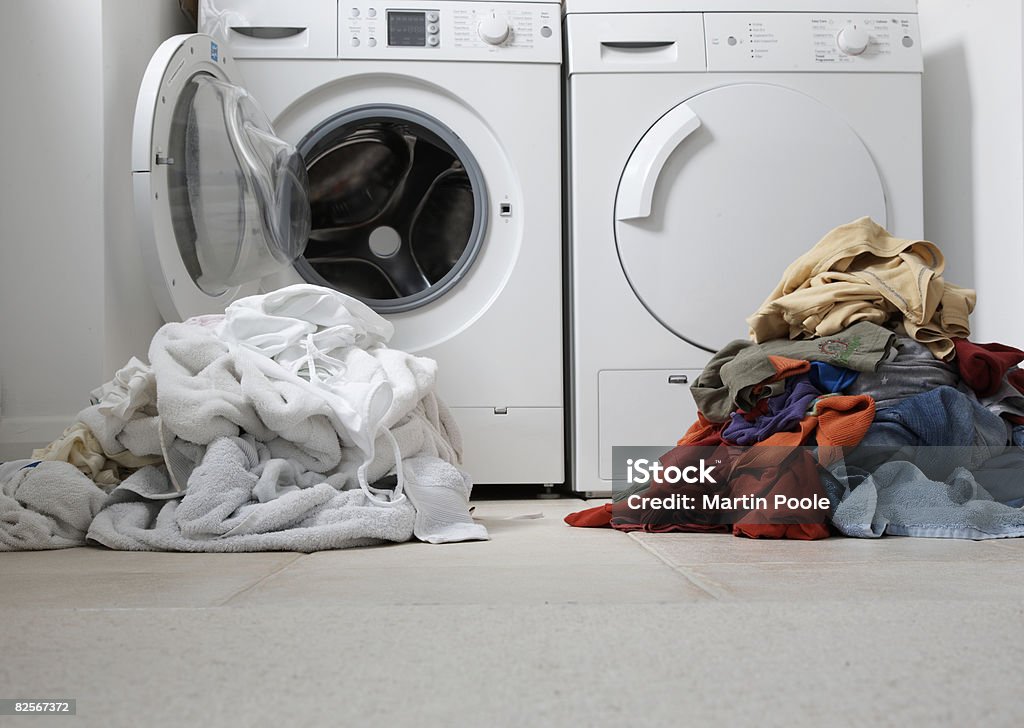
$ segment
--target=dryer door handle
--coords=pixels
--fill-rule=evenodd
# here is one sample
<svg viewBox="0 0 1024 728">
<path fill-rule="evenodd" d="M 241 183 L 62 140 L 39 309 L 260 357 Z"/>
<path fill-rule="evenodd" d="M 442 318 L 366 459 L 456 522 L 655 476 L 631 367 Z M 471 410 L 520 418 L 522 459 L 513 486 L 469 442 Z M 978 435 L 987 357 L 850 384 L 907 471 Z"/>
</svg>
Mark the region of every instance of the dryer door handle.
<svg viewBox="0 0 1024 728">
<path fill-rule="evenodd" d="M 629 158 L 621 179 L 616 200 L 616 220 L 644 219 L 650 215 L 654 190 L 663 167 L 669 156 L 683 140 L 701 126 L 701 120 L 684 102 L 677 106 L 660 118 L 641 140 Z"/>
</svg>

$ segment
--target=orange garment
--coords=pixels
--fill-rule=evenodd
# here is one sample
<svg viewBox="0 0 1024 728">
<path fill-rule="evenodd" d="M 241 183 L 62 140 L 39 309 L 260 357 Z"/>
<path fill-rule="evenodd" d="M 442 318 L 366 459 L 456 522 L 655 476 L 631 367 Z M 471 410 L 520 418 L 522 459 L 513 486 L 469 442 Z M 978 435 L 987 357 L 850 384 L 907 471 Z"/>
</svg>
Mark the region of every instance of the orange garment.
<svg viewBox="0 0 1024 728">
<path fill-rule="evenodd" d="M 716 445 L 722 442 L 720 434 L 726 423 L 714 423 L 707 420 L 703 414 L 698 411 L 698 418 L 688 429 L 684 436 L 677 441 L 677 445 Z"/>
<path fill-rule="evenodd" d="M 818 422 L 817 445 L 822 446 L 854 446 L 860 443 L 873 421 L 875 413 L 875 402 L 869 395 L 839 395 L 818 400 L 815 406 Z"/>
<path fill-rule="evenodd" d="M 777 355 L 769 355 L 768 359 L 776 369 L 776 375 L 771 381 L 779 381 L 785 378 L 810 371 L 811 365 L 810 361 L 795 359 Z"/>
</svg>

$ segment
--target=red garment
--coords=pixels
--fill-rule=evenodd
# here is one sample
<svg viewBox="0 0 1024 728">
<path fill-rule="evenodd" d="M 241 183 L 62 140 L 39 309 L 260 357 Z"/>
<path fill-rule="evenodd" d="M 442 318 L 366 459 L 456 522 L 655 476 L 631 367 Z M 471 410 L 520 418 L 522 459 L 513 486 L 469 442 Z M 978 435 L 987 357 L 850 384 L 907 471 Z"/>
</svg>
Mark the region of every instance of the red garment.
<svg viewBox="0 0 1024 728">
<path fill-rule="evenodd" d="M 570 526 L 592 528 L 604 527 L 606 528 L 611 527 L 612 504 L 608 503 L 569 514 L 564 517 L 564 521 Z"/>
<path fill-rule="evenodd" d="M 1024 360 L 1024 351 L 1008 346 L 996 343 L 979 344 L 963 339 L 953 338 L 956 354 L 956 361 L 961 378 L 980 397 L 987 397 L 997 393 L 1009 370 Z M 1014 375 L 1018 382 L 1021 375 Z"/>
<path fill-rule="evenodd" d="M 817 540 L 830 537 L 829 527 L 825 524 L 734 524 L 732 532 L 734 536 L 745 536 L 751 538 L 785 539 L 796 540 Z"/>
</svg>

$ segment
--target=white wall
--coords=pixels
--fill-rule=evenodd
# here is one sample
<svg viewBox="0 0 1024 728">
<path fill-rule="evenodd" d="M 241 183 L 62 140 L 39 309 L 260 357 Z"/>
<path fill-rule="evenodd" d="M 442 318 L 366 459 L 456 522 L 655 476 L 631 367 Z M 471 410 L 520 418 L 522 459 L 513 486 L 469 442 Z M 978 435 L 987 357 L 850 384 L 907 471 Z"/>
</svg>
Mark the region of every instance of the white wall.
<svg viewBox="0 0 1024 728">
<path fill-rule="evenodd" d="M 104 307 L 107 330 L 104 353 L 105 381 L 133 355 L 144 359 L 153 334 L 162 322 L 142 270 L 141 253 L 136 240 L 131 174 L 131 138 L 136 99 L 140 83 L 150 57 L 161 41 L 177 33 L 192 32 L 174 0 L 103 0 L 103 60 L 104 128 L 106 252 L 105 273 L 108 283 L 105 288 Z"/>
<path fill-rule="evenodd" d="M 0 215 L 0 458 L 26 456 L 29 447 L 56 437 L 88 401 L 88 392 L 108 379 L 131 354 L 143 355 L 160 319 L 137 269 L 130 189 L 131 122 L 138 83 L 150 55 L 162 39 L 185 28 L 175 0 L 4 0 L 0 37 L 0 87 L 3 91 L 4 113 L 0 115 L 2 150 Z"/>
<path fill-rule="evenodd" d="M 1024 106 L 1022 98 L 1022 31 L 1024 24 L 1020 0 L 918 0 L 925 61 L 923 98 L 924 112 L 925 235 L 947 254 L 947 278 L 954 283 L 977 288 L 978 305 L 972 320 L 972 341 L 998 341 L 1024 348 L 1024 320 L 1020 305 L 1024 271 Z"/>
<path fill-rule="evenodd" d="M 4 113 L 0 116 L 3 192 L 0 196 L 0 416 L 0 441 L 34 440 L 40 432 L 61 432 L 61 422 L 87 402 L 88 391 L 99 383 L 103 373 L 103 288 L 104 284 L 103 135 L 100 0 L 6 0 L 0 25 L 0 84 L 4 97 Z"/>
</svg>

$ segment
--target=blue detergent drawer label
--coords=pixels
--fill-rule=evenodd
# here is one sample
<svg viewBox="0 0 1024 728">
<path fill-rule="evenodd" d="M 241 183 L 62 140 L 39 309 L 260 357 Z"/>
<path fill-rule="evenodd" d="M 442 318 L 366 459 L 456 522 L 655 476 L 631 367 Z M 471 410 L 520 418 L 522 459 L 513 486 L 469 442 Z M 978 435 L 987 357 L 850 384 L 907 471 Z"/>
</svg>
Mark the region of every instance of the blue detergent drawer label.
<svg viewBox="0 0 1024 728">
<path fill-rule="evenodd" d="M 211 41 L 210 46 L 210 56 L 212 61 L 217 62 L 219 61 L 218 52 L 218 46 L 216 42 Z"/>
</svg>

